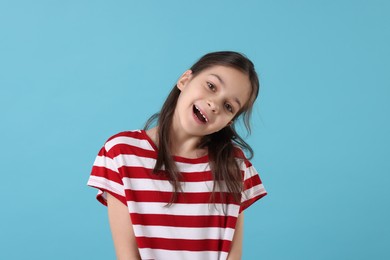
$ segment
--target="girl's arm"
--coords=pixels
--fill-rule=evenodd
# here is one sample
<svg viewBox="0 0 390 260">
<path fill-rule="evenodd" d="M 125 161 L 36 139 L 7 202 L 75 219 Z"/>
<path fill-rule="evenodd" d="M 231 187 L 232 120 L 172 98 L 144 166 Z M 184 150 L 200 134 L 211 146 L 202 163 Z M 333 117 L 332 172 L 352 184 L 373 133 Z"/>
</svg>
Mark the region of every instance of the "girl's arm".
<svg viewBox="0 0 390 260">
<path fill-rule="evenodd" d="M 242 211 L 241 213 L 238 217 L 232 242 L 230 251 L 227 258 L 229 260 L 240 260 L 242 256 L 242 242 L 243 238 L 244 218 L 244 214 Z"/>
<path fill-rule="evenodd" d="M 118 260 L 136 260 L 141 259 L 139 253 L 135 238 L 134 232 L 129 214 L 128 209 L 124 204 L 114 197 L 108 193 L 107 198 L 108 214 L 110 226 L 114 244 L 117 257 Z"/>
</svg>

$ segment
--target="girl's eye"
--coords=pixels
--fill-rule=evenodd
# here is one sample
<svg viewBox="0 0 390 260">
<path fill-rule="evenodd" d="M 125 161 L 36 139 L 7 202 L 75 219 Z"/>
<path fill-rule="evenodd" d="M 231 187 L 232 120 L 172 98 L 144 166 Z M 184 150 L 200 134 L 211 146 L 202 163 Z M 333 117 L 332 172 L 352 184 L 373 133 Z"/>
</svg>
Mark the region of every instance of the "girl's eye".
<svg viewBox="0 0 390 260">
<path fill-rule="evenodd" d="M 216 89 L 216 88 L 212 83 L 208 82 L 207 81 L 207 85 L 210 90 L 215 91 Z"/>
<path fill-rule="evenodd" d="M 227 104 L 226 102 L 225 107 L 230 113 L 233 113 L 233 107 L 228 103 Z"/>
</svg>

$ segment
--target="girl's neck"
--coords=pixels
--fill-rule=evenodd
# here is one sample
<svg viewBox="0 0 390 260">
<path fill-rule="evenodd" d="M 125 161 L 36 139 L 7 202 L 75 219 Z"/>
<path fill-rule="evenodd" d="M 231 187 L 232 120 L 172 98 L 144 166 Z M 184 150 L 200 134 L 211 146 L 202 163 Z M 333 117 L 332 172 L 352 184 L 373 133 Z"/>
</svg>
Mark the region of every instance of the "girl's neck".
<svg viewBox="0 0 390 260">
<path fill-rule="evenodd" d="M 203 156 L 207 154 L 207 149 L 197 148 L 201 138 L 200 137 L 192 136 L 185 135 L 179 131 L 175 131 L 175 129 L 172 129 L 169 134 L 170 134 L 171 150 L 172 155 L 188 158 L 198 158 Z M 158 135 L 158 127 L 153 127 L 155 128 L 148 129 L 146 132 L 153 142 L 155 143 L 157 147 L 159 146 Z"/>
<path fill-rule="evenodd" d="M 207 154 L 207 149 L 202 148 L 204 149 L 198 147 L 199 140 L 194 139 L 178 138 L 172 138 L 171 145 L 172 143 L 171 147 L 172 155 L 174 155 L 187 158 L 198 158 L 203 156 Z"/>
<path fill-rule="evenodd" d="M 202 136 L 195 136 L 183 131 L 178 119 L 173 116 L 171 129 L 169 133 L 170 134 L 171 150 L 173 155 L 189 158 L 198 158 L 207 154 L 207 150 L 206 152 L 205 149 L 200 149 L 199 146 Z"/>
</svg>

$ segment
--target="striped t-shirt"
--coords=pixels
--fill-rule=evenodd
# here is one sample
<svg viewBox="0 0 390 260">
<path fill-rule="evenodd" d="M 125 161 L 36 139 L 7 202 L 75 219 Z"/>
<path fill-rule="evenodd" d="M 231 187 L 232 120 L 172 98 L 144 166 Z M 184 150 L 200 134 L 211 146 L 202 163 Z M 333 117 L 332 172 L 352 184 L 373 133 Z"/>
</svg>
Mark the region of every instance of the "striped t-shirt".
<svg viewBox="0 0 390 260">
<path fill-rule="evenodd" d="M 178 195 L 177 199 L 172 205 L 167 206 L 171 199 L 173 188 L 164 174 L 154 174 L 153 170 L 157 156 L 157 148 L 144 130 L 122 132 L 109 138 L 98 154 L 95 161 L 87 184 L 98 189 L 97 199 L 103 204 L 107 205 L 106 199 L 107 191 L 127 206 L 133 227 L 140 254 L 142 259 L 168 260 L 207 260 L 226 259 L 231 246 L 238 214 L 256 201 L 267 194 L 255 169 L 252 165 L 243 155 L 236 159 L 243 175 L 244 187 L 241 197 L 241 204 L 237 203 L 232 199 L 222 199 L 223 188 L 218 189 L 210 201 L 213 187 L 213 180 L 208 161 L 208 156 L 192 159 L 176 156 L 172 156 L 182 176 L 181 183 L 182 190 Z"/>
</svg>

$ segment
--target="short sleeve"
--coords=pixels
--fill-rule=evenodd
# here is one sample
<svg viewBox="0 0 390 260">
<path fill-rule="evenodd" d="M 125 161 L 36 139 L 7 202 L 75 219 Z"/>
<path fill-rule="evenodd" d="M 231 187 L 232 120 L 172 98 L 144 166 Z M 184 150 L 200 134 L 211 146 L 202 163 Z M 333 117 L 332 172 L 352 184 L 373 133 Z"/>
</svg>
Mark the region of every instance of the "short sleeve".
<svg viewBox="0 0 390 260">
<path fill-rule="evenodd" d="M 99 152 L 93 164 L 92 170 L 88 180 L 87 185 L 99 189 L 96 197 L 98 201 L 107 207 L 107 193 L 109 193 L 113 196 L 120 200 L 123 204 L 127 205 L 122 177 L 115 162 L 115 158 L 108 153 L 105 147 L 102 147 Z"/>
<path fill-rule="evenodd" d="M 241 202 L 240 213 L 250 206 L 255 202 L 265 196 L 267 193 L 263 185 L 259 175 L 258 173 L 252 164 L 247 160 L 246 160 L 244 164 L 245 165 L 244 176 L 244 182 Z"/>
</svg>

